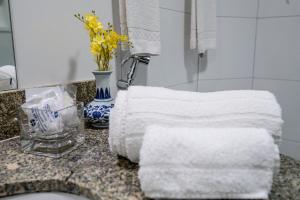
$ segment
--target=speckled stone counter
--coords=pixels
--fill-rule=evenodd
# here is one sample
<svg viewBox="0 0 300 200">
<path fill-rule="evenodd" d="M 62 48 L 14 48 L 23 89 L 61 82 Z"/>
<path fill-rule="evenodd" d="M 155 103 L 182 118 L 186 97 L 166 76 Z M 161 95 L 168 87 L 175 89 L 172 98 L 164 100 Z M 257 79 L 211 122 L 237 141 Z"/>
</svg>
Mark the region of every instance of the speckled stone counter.
<svg viewBox="0 0 300 200">
<path fill-rule="evenodd" d="M 110 153 L 107 139 L 107 130 L 87 130 L 87 137 L 84 145 L 64 157 L 60 159 L 54 159 L 26 154 L 22 153 L 19 148 L 19 139 L 18 137 L 0 142 L 0 197 L 24 193 L 29 193 L 43 191 L 58 191 L 76 194 L 81 194 L 93 200 L 100 199 L 128 199 L 132 200 L 145 198 L 141 192 L 137 175 L 138 165 L 131 163 L 127 160 Z M 275 200 L 300 200 L 300 162 L 282 155 L 281 166 L 281 172 L 275 179 L 270 199 Z"/>
</svg>

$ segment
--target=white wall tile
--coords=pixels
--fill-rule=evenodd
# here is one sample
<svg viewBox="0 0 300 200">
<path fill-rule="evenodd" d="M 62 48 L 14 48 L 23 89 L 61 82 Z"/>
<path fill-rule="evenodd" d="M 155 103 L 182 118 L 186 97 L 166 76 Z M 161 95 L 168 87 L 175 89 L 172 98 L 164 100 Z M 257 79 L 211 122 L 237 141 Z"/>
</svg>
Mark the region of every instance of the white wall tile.
<svg viewBox="0 0 300 200">
<path fill-rule="evenodd" d="M 147 68 L 148 72 L 147 79 L 147 84 L 153 86 L 163 86 L 174 85 L 180 83 L 190 82 L 197 79 L 197 55 L 193 54 L 189 49 L 189 29 L 188 29 L 190 20 L 189 19 L 190 15 L 161 9 L 161 38 L 162 50 L 160 56 L 155 56 L 151 57 L 151 61 Z"/>
<path fill-rule="evenodd" d="M 172 86 L 168 86 L 168 88 L 178 90 L 191 91 L 195 91 L 196 93 L 197 89 L 197 81 L 192 81 L 194 82 L 185 83 Z"/>
<path fill-rule="evenodd" d="M 198 91 L 201 92 L 210 92 L 214 91 L 231 90 L 236 90 L 251 89 L 251 85 L 252 81 L 251 79 L 227 79 L 225 80 L 199 80 L 198 85 Z"/>
<path fill-rule="evenodd" d="M 163 8 L 169 9 L 181 12 L 186 12 L 190 13 L 191 9 L 191 0 L 160 0 L 159 3 L 160 3 L 160 7 Z"/>
<path fill-rule="evenodd" d="M 257 13 L 257 8 L 258 0 L 217 0 L 217 16 L 225 16 L 244 17 L 256 17 Z"/>
<path fill-rule="evenodd" d="M 280 148 L 280 153 L 287 155 L 294 158 L 298 160 L 300 160 L 300 143 L 292 141 L 283 140 L 281 143 Z"/>
<path fill-rule="evenodd" d="M 256 47 L 255 73 L 255 77 L 273 78 L 295 80 L 300 80 L 300 42 L 299 38 L 300 32 L 300 17 L 289 17 L 285 18 L 276 18 L 258 19 L 258 29 Z"/>
<path fill-rule="evenodd" d="M 300 1 L 298 0 L 260 0 L 259 3 L 259 17 L 282 16 L 299 15 L 300 15 Z"/>
<path fill-rule="evenodd" d="M 252 77 L 253 59 L 254 55 L 255 33 L 255 19 L 237 18 L 224 18 L 220 17 L 222 18 L 218 18 L 217 27 L 218 28 L 217 35 L 217 47 L 216 51 L 209 51 L 208 54 L 207 60 L 201 59 L 199 78 L 203 79 L 246 78 Z"/>
<path fill-rule="evenodd" d="M 254 89 L 267 90 L 273 92 L 278 100 L 279 104 L 281 105 L 283 114 L 283 118 L 285 122 L 283 126 L 283 133 L 282 137 L 286 139 L 300 142 L 300 122 L 299 118 L 300 108 L 300 82 L 296 81 L 287 81 L 271 80 L 255 79 L 254 84 Z"/>
</svg>

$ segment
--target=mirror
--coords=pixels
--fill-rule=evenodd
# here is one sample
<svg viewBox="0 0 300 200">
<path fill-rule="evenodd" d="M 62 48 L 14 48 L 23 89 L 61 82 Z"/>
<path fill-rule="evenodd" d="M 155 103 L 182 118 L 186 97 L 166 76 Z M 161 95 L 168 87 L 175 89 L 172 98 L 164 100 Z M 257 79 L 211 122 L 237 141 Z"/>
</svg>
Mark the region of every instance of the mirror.
<svg viewBox="0 0 300 200">
<path fill-rule="evenodd" d="M 14 50 L 11 23 L 10 13 L 9 0 L 0 0 L 0 91 L 10 90 L 13 89 L 17 89 L 16 69 L 15 68 Z"/>
</svg>

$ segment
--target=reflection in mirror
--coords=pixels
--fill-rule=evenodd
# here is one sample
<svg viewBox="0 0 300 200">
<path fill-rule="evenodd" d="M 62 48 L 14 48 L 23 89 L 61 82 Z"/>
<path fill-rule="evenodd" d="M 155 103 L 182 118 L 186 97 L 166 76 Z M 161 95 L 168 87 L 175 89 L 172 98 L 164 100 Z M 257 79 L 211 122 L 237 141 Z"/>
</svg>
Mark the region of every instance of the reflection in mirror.
<svg viewBox="0 0 300 200">
<path fill-rule="evenodd" d="M 9 1 L 10 0 L 0 0 L 0 91 L 15 89 L 17 88 L 17 83 L 15 66 L 14 53 L 13 44 L 12 33 L 10 16 Z"/>
</svg>

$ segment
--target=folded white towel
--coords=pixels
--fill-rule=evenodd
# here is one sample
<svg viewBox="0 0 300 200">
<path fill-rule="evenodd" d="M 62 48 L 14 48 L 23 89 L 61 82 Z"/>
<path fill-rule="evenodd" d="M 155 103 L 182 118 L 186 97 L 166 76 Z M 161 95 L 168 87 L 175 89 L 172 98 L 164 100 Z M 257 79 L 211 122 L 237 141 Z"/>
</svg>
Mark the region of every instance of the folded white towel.
<svg viewBox="0 0 300 200">
<path fill-rule="evenodd" d="M 216 49 L 216 0 L 192 0 L 191 7 L 192 5 L 191 12 L 191 29 L 190 48 L 193 49 L 197 49 L 198 54 L 203 53 L 204 53 L 208 50 L 212 49 Z"/>
<path fill-rule="evenodd" d="M 115 104 L 113 108 L 110 112 L 109 129 L 109 142 L 110 150 L 121 155 L 126 156 L 126 150 L 122 151 L 121 137 L 124 137 L 120 134 L 125 134 L 123 128 L 124 130 L 125 125 L 126 111 L 127 93 L 128 92 L 123 90 L 119 90 L 116 97 L 115 102 Z"/>
<path fill-rule="evenodd" d="M 246 128 L 202 129 L 173 127 L 175 128 L 166 128 L 154 125 L 147 128 L 140 154 L 141 154 L 139 177 L 142 189 L 147 197 L 154 198 L 249 198 L 266 199 L 271 188 L 273 175 L 273 170 L 279 158 L 277 148 L 271 136 L 264 129 Z"/>
<path fill-rule="evenodd" d="M 190 127 L 208 127 L 212 128 L 239 127 L 265 128 L 274 138 L 276 143 L 280 144 L 282 122 L 281 115 L 281 109 L 272 93 L 265 91 L 230 91 L 203 93 L 176 91 L 170 89 L 138 86 L 133 86 L 127 91 L 122 91 L 118 93 L 113 111 L 110 115 L 110 126 L 109 135 L 110 147 L 112 151 L 128 158 L 134 162 L 138 162 L 139 158 L 139 154 L 145 129 L 148 125 L 159 124 L 171 127 L 175 125 Z"/>
<path fill-rule="evenodd" d="M 145 54 L 156 55 L 160 54 L 160 17 L 159 0 L 119 0 L 120 17 L 121 33 L 129 36 L 129 40 L 133 43 L 133 47 L 130 50 L 132 54 Z M 123 44 L 122 49 L 126 51 L 126 47 Z"/>
</svg>

